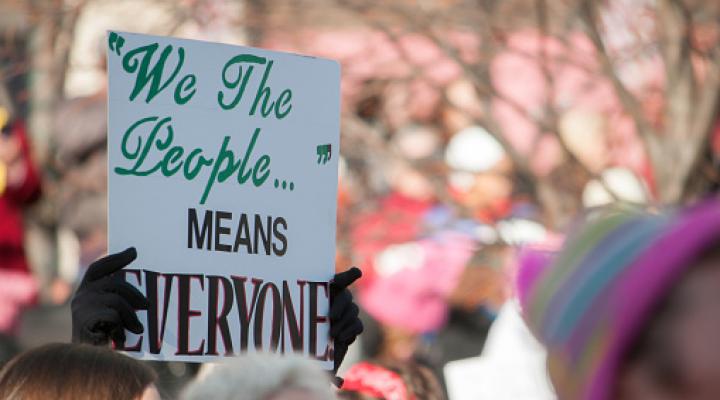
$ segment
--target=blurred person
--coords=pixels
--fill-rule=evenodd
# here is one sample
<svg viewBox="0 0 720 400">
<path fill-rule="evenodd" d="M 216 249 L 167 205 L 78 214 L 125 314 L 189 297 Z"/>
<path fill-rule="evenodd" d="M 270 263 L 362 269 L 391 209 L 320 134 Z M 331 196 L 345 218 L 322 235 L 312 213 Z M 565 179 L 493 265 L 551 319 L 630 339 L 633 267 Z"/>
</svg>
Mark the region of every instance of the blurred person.
<svg viewBox="0 0 720 400">
<path fill-rule="evenodd" d="M 33 277 L 25 255 L 23 209 L 40 196 L 40 178 L 31 156 L 30 144 L 27 137 L 24 121 L 14 114 L 12 103 L 3 85 L 0 82 L 0 333 L 12 335 L 16 333 L 21 309 L 33 303 L 37 295 L 37 285 Z"/>
<path fill-rule="evenodd" d="M 108 255 L 92 263 L 85 274 L 81 283 L 71 301 L 72 319 L 72 334 L 73 342 L 103 346 L 113 342 L 119 344 L 125 341 L 125 329 L 137 334 L 143 333 L 143 327 L 135 312 L 139 309 L 147 309 L 148 303 L 144 295 L 132 285 L 122 279 L 120 271 L 135 260 L 137 256 L 136 249 L 131 247 L 121 252 Z M 330 308 L 328 314 L 330 321 L 330 337 L 334 343 L 334 365 L 333 372 L 336 373 L 347 352 L 348 348 L 363 331 L 363 326 L 358 316 L 359 310 L 348 287 L 362 276 L 361 271 L 355 267 L 346 271 L 336 274 L 330 282 Z M 335 377 L 335 384 L 342 385 L 342 378 Z"/>
<path fill-rule="evenodd" d="M 542 240 L 523 244 L 519 253 L 510 250 L 510 246 L 499 244 L 487 245 L 487 255 L 481 250 L 471 262 L 477 275 L 462 280 L 457 293 L 461 295 L 459 306 L 465 309 L 478 301 L 487 312 L 492 309 L 491 326 L 482 334 L 475 334 L 478 343 L 470 343 L 472 332 L 467 329 L 458 331 L 464 336 L 464 345 L 455 347 L 460 350 L 467 346 L 467 350 L 482 348 L 470 358 L 450 360 L 443 367 L 443 375 L 449 397 L 455 400 L 473 400 L 478 399 L 511 400 L 521 399 L 548 400 L 556 398 L 547 377 L 546 367 L 546 352 L 527 327 L 522 317 L 519 302 L 509 292 L 514 290 L 511 284 L 518 269 L 530 263 L 546 263 L 548 255 L 558 250 L 561 238 L 550 232 Z M 447 334 L 445 341 L 451 345 L 457 340 Z"/>
<path fill-rule="evenodd" d="M 361 287 L 359 298 L 364 310 L 384 325 L 400 328 L 408 332 L 421 334 L 435 331 L 446 323 L 448 299 L 475 247 L 474 239 L 470 234 L 458 230 L 441 228 L 431 234 L 422 235 L 419 239 L 387 245 L 375 255 L 370 266 L 375 278 Z M 422 227 L 423 220 L 421 215 L 418 224 Z M 424 310 L 421 315 L 416 312 L 420 309 Z M 391 301 L 394 307 L 386 307 Z"/>
<path fill-rule="evenodd" d="M 276 354 L 260 353 L 241 355 L 227 360 L 215 366 L 205 376 L 200 376 L 188 386 L 181 397 L 184 400 L 205 400 L 209 399 L 224 400 L 330 400 L 334 398 L 327 374 L 313 361 L 294 354 L 280 356 Z"/>
<path fill-rule="evenodd" d="M 54 286 L 77 284 L 85 268 L 93 261 L 106 252 L 107 204 L 107 79 L 101 79 L 102 84 L 98 85 L 93 93 L 87 96 L 72 98 L 61 101 L 56 109 L 52 134 L 53 156 L 50 162 L 57 177 L 53 193 L 53 202 L 57 209 L 57 224 L 59 228 L 59 258 L 63 261 L 58 271 L 45 271 L 47 282 L 55 278 Z M 105 74 L 105 41 L 99 39 L 97 49 L 97 69 Z"/>
<path fill-rule="evenodd" d="M 508 298 L 507 291 L 505 266 L 510 248 L 506 244 L 500 242 L 486 245 L 475 252 L 465 267 L 456 287 L 452 291 L 449 300 L 451 306 L 455 309 L 467 312 L 472 312 L 480 308 L 484 308 L 491 314 L 495 314 Z"/>
<path fill-rule="evenodd" d="M 448 316 L 447 321 L 434 337 L 429 350 L 429 355 L 434 369 L 438 376 L 442 376 L 442 368 L 449 362 L 479 355 L 482 351 L 489 331 L 497 313 L 506 299 L 505 290 L 507 286 L 503 271 L 508 247 L 504 244 L 495 244 L 485 246 L 478 250 L 467 263 L 448 299 Z"/>
<path fill-rule="evenodd" d="M 53 343 L 24 352 L 9 362 L 0 372 L 0 400 L 18 399 L 29 400 L 161 400 L 154 384 L 156 376 L 153 370 L 141 362 L 107 348 L 76 344 Z"/>
<path fill-rule="evenodd" d="M 348 400 L 444 400 L 445 396 L 439 383 L 431 371 L 427 368 L 415 363 L 378 363 L 362 362 L 350 368 L 346 375 L 344 385 L 338 393 L 338 398 Z"/>
<path fill-rule="evenodd" d="M 448 176 L 449 192 L 459 204 L 471 211 L 476 219 L 485 223 L 493 223 L 508 216 L 512 210 L 514 181 L 512 164 L 503 147 L 486 129 L 480 126 L 468 126 L 453 134 L 449 141 L 445 150 L 445 163 L 449 167 Z"/>
<path fill-rule="evenodd" d="M 22 351 L 20 346 L 15 338 L 11 336 L 4 334 L 0 334 L 0 369 L 9 361 Z"/>
<path fill-rule="evenodd" d="M 443 367 L 443 375 L 447 388 L 449 397 L 454 400 L 474 400 L 478 399 L 511 400 L 525 399 L 530 400 L 555 400 L 556 396 L 547 377 L 546 356 L 544 348 L 537 341 L 527 327 L 521 316 L 520 309 L 516 301 L 510 300 L 502 307 L 487 334 L 481 355 L 449 362 Z"/>
<path fill-rule="evenodd" d="M 372 266 L 374 270 L 375 279 L 359 288 L 359 300 L 365 312 L 379 323 L 379 343 L 371 347 L 376 347 L 374 356 L 380 359 L 403 362 L 422 359 L 428 337 L 434 334 L 446 324 L 449 314 L 448 300 L 467 262 L 472 255 L 475 244 L 471 236 L 459 231 L 451 230 L 440 230 L 432 235 L 413 241 L 388 246 L 374 258 Z"/>
<path fill-rule="evenodd" d="M 415 239 L 423 233 L 423 218 L 434 205 L 435 200 L 411 198 L 400 192 L 392 192 L 380 200 L 377 209 L 360 215 L 355 219 L 350 237 L 353 253 L 360 264 L 366 277 L 362 286 L 373 284 L 376 278 L 375 259 L 391 245 L 407 243 Z"/>
<path fill-rule="evenodd" d="M 548 349 L 548 372 L 560 399 L 619 400 L 672 399 L 720 399 L 720 353 L 716 344 L 720 331 L 720 251 L 720 200 L 712 198 L 688 208 L 658 212 L 649 212 L 617 207 L 590 215 L 587 222 L 571 233 L 562 251 L 548 262 L 528 264 L 519 274 L 518 287 L 525 317 L 534 333 Z"/>
</svg>

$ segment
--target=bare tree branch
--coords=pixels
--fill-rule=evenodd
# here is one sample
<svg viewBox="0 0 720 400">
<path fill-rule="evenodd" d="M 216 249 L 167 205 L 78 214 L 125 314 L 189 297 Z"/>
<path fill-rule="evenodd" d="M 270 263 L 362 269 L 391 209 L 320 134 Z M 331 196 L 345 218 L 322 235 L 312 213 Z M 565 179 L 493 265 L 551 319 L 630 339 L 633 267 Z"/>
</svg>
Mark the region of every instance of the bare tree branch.
<svg viewBox="0 0 720 400">
<path fill-rule="evenodd" d="M 640 104 L 633 94 L 630 92 L 617 74 L 597 26 L 596 2 L 592 0 L 582 0 L 579 10 L 579 17 L 586 29 L 589 38 L 593 44 L 600 61 L 604 75 L 609 79 L 613 86 L 620 102 L 633 119 L 638 133 L 645 143 L 648 150 L 652 149 L 654 142 L 654 138 L 653 134 L 654 130 L 645 116 Z"/>
</svg>

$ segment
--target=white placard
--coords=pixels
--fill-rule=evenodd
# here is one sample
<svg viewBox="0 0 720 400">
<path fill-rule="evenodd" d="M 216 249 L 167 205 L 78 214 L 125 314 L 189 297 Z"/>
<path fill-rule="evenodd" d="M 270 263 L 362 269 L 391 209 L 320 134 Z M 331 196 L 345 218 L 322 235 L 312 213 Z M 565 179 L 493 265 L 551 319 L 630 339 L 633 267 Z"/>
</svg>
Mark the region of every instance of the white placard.
<svg viewBox="0 0 720 400">
<path fill-rule="evenodd" d="M 141 359 L 205 362 L 246 351 L 298 352 L 319 360 L 325 368 L 331 368 L 331 347 L 327 339 L 328 282 L 334 270 L 340 95 L 340 68 L 336 61 L 238 46 L 120 32 L 108 32 L 109 113 L 108 140 L 109 252 L 136 246 L 139 258 L 129 266 L 125 278 L 149 297 L 150 310 L 137 312 L 146 329 L 142 335 L 129 335 L 123 350 Z"/>
</svg>

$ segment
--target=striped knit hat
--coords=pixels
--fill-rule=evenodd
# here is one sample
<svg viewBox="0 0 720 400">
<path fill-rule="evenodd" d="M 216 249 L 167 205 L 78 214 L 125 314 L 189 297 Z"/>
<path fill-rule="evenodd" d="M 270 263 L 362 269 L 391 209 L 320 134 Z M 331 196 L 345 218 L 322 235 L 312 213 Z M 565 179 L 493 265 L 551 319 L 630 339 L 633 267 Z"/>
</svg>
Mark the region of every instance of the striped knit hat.
<svg viewBox="0 0 720 400">
<path fill-rule="evenodd" d="M 562 399 L 608 400 L 612 397 L 618 369 L 628 348 L 643 328 L 658 303 L 687 268 L 703 253 L 720 242 L 720 201 L 711 198 L 689 209 L 655 213 L 624 209 L 605 210 L 602 215 L 589 218 L 586 224 L 568 237 L 563 250 L 544 265 L 540 265 L 543 255 L 526 256 L 518 276 L 518 289 L 526 320 L 537 337 L 548 348 L 548 366 L 558 393 Z"/>
</svg>

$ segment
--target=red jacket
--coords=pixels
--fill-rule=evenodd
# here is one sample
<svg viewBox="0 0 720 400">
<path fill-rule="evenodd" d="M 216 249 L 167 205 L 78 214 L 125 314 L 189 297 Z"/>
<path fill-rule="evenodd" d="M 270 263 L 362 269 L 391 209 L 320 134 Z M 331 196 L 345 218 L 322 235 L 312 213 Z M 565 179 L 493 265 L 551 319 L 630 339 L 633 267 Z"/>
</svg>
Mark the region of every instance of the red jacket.
<svg viewBox="0 0 720 400">
<path fill-rule="evenodd" d="M 25 126 L 22 121 L 16 121 L 11 128 L 11 135 L 19 139 L 21 146 L 21 156 L 26 172 L 24 181 L 19 185 L 6 187 L 0 197 L 0 270 L 6 271 L 10 270 L 14 271 L 29 272 L 29 267 L 25 257 L 23 244 L 24 234 L 22 208 L 35 200 L 40 196 L 40 180 L 37 169 L 31 159 L 29 145 L 26 135 Z"/>
</svg>

